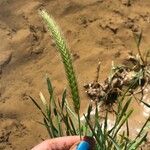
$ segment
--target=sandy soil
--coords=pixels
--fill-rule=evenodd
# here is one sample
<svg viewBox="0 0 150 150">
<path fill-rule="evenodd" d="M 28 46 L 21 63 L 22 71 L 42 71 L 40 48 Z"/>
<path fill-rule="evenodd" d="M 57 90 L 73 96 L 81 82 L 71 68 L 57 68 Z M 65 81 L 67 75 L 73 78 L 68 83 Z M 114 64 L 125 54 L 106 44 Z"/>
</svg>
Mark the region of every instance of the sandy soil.
<svg viewBox="0 0 150 150">
<path fill-rule="evenodd" d="M 52 81 L 55 88 L 56 95 L 60 97 L 63 90 L 67 86 L 62 64 L 61 65 L 59 56 L 51 39 L 46 31 L 42 21 L 38 14 L 38 8 L 44 8 L 55 18 L 62 30 L 67 40 L 72 53 L 75 67 L 78 77 L 79 85 L 81 90 L 82 110 L 84 111 L 89 101 L 84 93 L 83 84 L 93 81 L 98 60 L 102 62 L 100 81 L 104 79 L 109 71 L 111 65 L 111 61 L 120 62 L 124 59 L 129 51 L 135 51 L 136 48 L 132 33 L 134 31 L 141 29 L 143 30 L 143 39 L 141 49 L 145 50 L 150 47 L 150 0 L 131 0 L 131 6 L 127 6 L 122 3 L 121 0 L 29 0 L 0 0 L 0 63 L 1 68 L 0 79 L 0 150 L 25 150 L 30 149 L 39 142 L 48 137 L 45 129 L 34 121 L 41 121 L 41 116 L 40 114 L 32 103 L 28 98 L 27 95 L 31 95 L 38 99 L 39 91 L 42 91 L 48 98 L 48 93 L 46 87 L 45 77 L 47 73 Z M 139 110 L 135 110 L 138 117 Z"/>
</svg>

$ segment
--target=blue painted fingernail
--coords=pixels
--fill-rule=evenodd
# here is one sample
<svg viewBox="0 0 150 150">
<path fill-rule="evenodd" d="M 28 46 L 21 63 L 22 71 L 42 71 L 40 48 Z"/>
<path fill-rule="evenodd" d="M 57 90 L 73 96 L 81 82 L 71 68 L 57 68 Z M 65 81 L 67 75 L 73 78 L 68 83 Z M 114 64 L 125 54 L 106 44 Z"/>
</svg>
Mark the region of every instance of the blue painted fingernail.
<svg viewBox="0 0 150 150">
<path fill-rule="evenodd" d="M 77 147 L 77 149 L 75 150 L 90 150 L 90 144 L 89 143 L 85 141 L 81 141 Z"/>
</svg>

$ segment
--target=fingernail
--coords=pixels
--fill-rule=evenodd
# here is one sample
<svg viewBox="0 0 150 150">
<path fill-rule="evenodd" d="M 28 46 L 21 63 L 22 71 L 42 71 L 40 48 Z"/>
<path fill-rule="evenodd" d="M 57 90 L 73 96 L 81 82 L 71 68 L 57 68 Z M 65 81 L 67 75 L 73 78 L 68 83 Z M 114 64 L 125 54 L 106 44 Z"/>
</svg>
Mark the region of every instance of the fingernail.
<svg viewBox="0 0 150 150">
<path fill-rule="evenodd" d="M 90 150 L 90 144 L 89 143 L 85 141 L 81 141 L 78 145 L 76 149 L 77 150 Z"/>
</svg>

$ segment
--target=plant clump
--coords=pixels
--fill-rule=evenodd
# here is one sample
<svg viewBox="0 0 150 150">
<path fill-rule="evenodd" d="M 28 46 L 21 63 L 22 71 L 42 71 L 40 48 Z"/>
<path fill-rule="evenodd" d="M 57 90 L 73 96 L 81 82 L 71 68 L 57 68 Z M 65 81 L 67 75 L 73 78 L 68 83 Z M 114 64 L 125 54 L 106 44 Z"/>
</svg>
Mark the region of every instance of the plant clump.
<svg viewBox="0 0 150 150">
<path fill-rule="evenodd" d="M 102 84 L 98 82 L 98 78 L 95 79 L 92 83 L 84 85 L 85 91 L 90 98 L 91 100 L 99 102 L 108 106 L 112 106 L 115 103 L 119 96 L 120 96 L 124 93 L 125 89 L 128 89 L 129 94 L 135 96 L 135 95 L 143 92 L 143 91 L 147 86 L 150 82 L 150 63 L 148 62 L 149 52 L 148 50 L 144 59 L 140 50 L 140 45 L 142 37 L 142 33 L 139 34 L 141 35 L 134 35 L 135 37 L 138 53 L 139 54 L 134 55 L 133 53 L 129 53 L 129 57 L 125 59 L 123 64 L 115 66 L 112 62 L 111 74 L 106 78 Z M 99 77 L 99 71 L 97 71 L 97 77 Z"/>
<path fill-rule="evenodd" d="M 80 101 L 77 84 L 77 81 L 75 77 L 75 72 L 74 72 L 70 53 L 66 45 L 66 43 L 61 33 L 54 20 L 50 17 L 46 11 L 42 10 L 40 14 L 46 23 L 51 34 L 57 46 L 58 52 L 60 53 L 68 81 L 71 92 L 74 109 L 70 106 L 67 100 L 67 92 L 68 91 L 64 90 L 61 100 L 56 100 L 54 89 L 52 84 L 49 78 L 47 76 L 47 85 L 49 96 L 48 101 L 41 92 L 40 94 L 40 98 L 43 104 L 41 107 L 36 100 L 30 96 L 30 98 L 34 104 L 41 113 L 43 117 L 43 122 L 38 122 L 42 125 L 45 126 L 50 137 L 52 138 L 71 135 L 76 135 L 85 136 L 91 137 L 95 139 L 95 150 L 134 150 L 138 148 L 146 141 L 147 135 L 147 128 L 149 128 L 150 116 L 146 121 L 142 127 L 140 131 L 134 139 L 130 138 L 129 133 L 130 132 L 129 127 L 128 120 L 131 115 L 133 110 L 129 108 L 131 101 L 130 97 L 126 99 L 126 91 L 120 99 L 118 97 L 119 90 L 122 90 L 122 85 L 124 85 L 123 76 L 127 70 L 123 67 L 113 67 L 111 75 L 107 78 L 103 86 L 98 82 L 100 67 L 100 63 L 98 64 L 97 71 L 97 75 L 93 83 L 85 86 L 89 91 L 90 87 L 97 90 L 91 92 L 91 98 L 98 100 L 103 99 L 103 102 L 110 104 L 111 100 L 117 99 L 118 103 L 115 113 L 114 124 L 109 128 L 109 121 L 108 112 L 106 111 L 103 121 L 101 121 L 102 119 L 99 115 L 99 108 L 97 102 L 94 111 L 94 121 L 91 117 L 93 106 L 89 105 L 86 115 L 83 114 L 85 122 L 82 122 L 79 114 L 80 110 Z M 124 126 L 126 127 L 124 131 L 120 130 Z"/>
</svg>

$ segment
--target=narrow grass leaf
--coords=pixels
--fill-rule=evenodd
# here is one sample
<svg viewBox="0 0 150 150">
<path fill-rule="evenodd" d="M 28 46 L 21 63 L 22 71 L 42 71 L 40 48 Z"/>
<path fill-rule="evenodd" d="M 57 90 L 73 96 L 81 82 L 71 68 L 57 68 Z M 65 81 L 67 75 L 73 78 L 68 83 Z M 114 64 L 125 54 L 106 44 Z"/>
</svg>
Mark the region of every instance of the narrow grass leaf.
<svg viewBox="0 0 150 150">
<path fill-rule="evenodd" d="M 129 124 L 127 119 L 126 124 L 127 137 L 131 136 L 130 135 L 129 128 Z"/>
<path fill-rule="evenodd" d="M 77 130 L 71 118 L 69 116 L 69 120 L 72 128 L 73 134 L 71 135 L 77 135 L 76 129 Z"/>
<path fill-rule="evenodd" d="M 47 77 L 46 81 L 47 80 L 48 91 L 51 97 L 53 94 L 53 89 L 50 79 Z"/>
<path fill-rule="evenodd" d="M 122 120 L 116 129 L 115 133 L 114 134 L 113 138 L 115 138 L 121 128 L 128 119 L 132 113 L 133 111 L 134 110 L 130 110 L 130 111 L 126 113 L 126 115 Z"/>
<path fill-rule="evenodd" d="M 45 118 L 42 120 L 44 120 L 44 124 L 51 138 L 53 138 L 54 137 L 52 133 L 51 132 L 50 128 Z"/>
<path fill-rule="evenodd" d="M 122 150 L 122 149 L 112 137 L 108 135 L 108 136 L 114 145 L 116 149 L 117 150 Z"/>
<path fill-rule="evenodd" d="M 141 100 L 139 101 L 141 102 L 146 106 L 150 108 L 150 104 L 147 103 Z"/>
<path fill-rule="evenodd" d="M 136 138 L 137 140 L 138 136 L 139 138 L 142 133 L 145 127 L 147 126 L 148 122 L 150 122 L 150 116 L 143 125 L 140 131 L 136 137 L 135 140 Z"/>
<path fill-rule="evenodd" d="M 146 133 L 140 138 L 136 139 L 134 143 L 133 144 L 132 143 L 130 147 L 128 147 L 128 150 L 136 150 L 145 140 L 147 136 L 147 133 Z"/>
<path fill-rule="evenodd" d="M 126 113 L 129 106 L 131 102 L 131 97 L 126 103 L 122 109 L 121 113 L 118 115 L 118 125 L 119 123 L 120 122 L 122 118 L 125 114 Z"/>
<path fill-rule="evenodd" d="M 62 100 L 62 106 L 61 104 L 62 111 L 64 109 L 64 105 L 66 101 L 66 88 L 63 93 Z"/>
<path fill-rule="evenodd" d="M 133 33 L 136 44 L 139 49 L 141 43 L 142 37 L 142 30 L 139 34 L 135 33 Z"/>
<path fill-rule="evenodd" d="M 84 113 L 84 116 L 90 129 L 91 129 L 91 131 L 97 142 L 101 147 L 101 142 L 99 138 L 95 132 L 94 128 L 92 126 L 89 121 L 85 115 Z"/>
<path fill-rule="evenodd" d="M 29 97 L 34 104 L 40 111 L 44 117 L 45 118 L 48 120 L 47 116 L 46 115 L 43 111 L 42 109 L 34 99 L 30 96 Z"/>
</svg>

